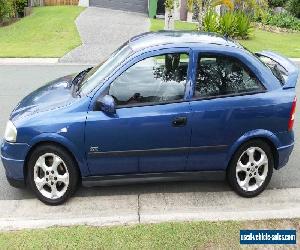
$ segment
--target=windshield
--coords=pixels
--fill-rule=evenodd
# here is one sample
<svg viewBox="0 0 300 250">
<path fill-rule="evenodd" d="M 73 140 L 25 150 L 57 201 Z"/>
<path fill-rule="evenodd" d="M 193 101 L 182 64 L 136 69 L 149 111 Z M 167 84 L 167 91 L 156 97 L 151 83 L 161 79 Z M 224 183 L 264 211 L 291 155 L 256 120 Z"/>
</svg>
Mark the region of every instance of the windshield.
<svg viewBox="0 0 300 250">
<path fill-rule="evenodd" d="M 104 82 L 111 73 L 114 71 L 119 64 L 132 54 L 132 50 L 128 44 L 126 43 L 118 49 L 106 60 L 101 63 L 97 66 L 90 70 L 85 76 L 81 84 L 80 88 L 80 92 L 85 95 L 92 91 L 95 87 Z"/>
</svg>

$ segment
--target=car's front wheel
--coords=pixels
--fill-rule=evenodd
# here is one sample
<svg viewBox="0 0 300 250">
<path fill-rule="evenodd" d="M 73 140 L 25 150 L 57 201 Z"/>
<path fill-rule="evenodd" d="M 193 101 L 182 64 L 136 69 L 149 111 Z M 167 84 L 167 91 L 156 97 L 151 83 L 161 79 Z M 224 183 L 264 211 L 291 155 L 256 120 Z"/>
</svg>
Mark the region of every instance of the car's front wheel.
<svg viewBox="0 0 300 250">
<path fill-rule="evenodd" d="M 242 145 L 237 151 L 233 157 L 230 163 L 227 173 L 227 177 L 230 184 L 235 191 L 240 195 L 244 197 L 254 197 L 260 194 L 267 186 L 270 181 L 272 175 L 274 164 L 274 160 L 272 152 L 268 144 L 261 140 L 252 140 Z"/>
<path fill-rule="evenodd" d="M 28 182 L 38 198 L 47 205 L 58 205 L 63 203 L 76 191 L 78 180 L 78 171 L 75 162 L 68 152 L 59 146 L 48 144 L 50 145 L 43 145 L 39 147 L 32 153 L 28 162 Z"/>
</svg>

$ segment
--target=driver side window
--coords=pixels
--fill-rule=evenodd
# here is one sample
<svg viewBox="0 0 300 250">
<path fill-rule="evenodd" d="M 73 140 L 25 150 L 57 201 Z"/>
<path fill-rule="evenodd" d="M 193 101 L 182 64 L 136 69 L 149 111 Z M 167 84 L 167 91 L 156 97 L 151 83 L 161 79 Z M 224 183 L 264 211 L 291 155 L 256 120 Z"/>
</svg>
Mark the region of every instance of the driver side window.
<svg viewBox="0 0 300 250">
<path fill-rule="evenodd" d="M 180 53 L 174 53 L 170 54 L 166 54 L 147 58 L 136 63 L 120 75 L 110 86 L 109 93 L 115 100 L 117 106 L 126 106 L 140 104 L 161 103 L 170 102 L 183 99 L 185 91 L 187 76 L 188 65 L 189 61 L 188 54 Z"/>
</svg>

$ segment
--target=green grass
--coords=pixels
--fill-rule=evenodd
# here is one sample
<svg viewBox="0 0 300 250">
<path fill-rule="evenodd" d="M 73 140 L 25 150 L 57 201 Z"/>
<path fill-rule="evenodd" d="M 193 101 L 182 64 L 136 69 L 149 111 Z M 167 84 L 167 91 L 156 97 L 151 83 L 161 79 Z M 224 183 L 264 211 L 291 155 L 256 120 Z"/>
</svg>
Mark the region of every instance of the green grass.
<svg viewBox="0 0 300 250">
<path fill-rule="evenodd" d="M 255 52 L 263 50 L 271 50 L 275 52 L 278 52 L 288 57 L 300 58 L 300 32 L 296 33 L 276 33 L 268 32 L 260 30 L 254 30 L 252 37 L 248 40 L 238 40 L 241 44 L 251 51 Z M 189 23 L 177 21 L 175 24 L 175 30 L 196 30 L 198 25 Z M 164 21 L 160 19 L 151 19 L 151 24 L 150 31 L 156 31 L 164 29 Z"/>
<path fill-rule="evenodd" d="M 170 223 L 127 226 L 103 227 L 89 227 L 85 226 L 67 227 L 60 227 L 36 230 L 25 230 L 13 232 L 4 232 L 0 233 L 0 243 L 1 249 L 74 249 L 165 249 L 239 249 L 239 229 L 287 229 L 292 228 L 299 231 L 300 219 L 290 219 L 288 220 L 245 221 L 247 222 L 236 221 L 226 222 L 201 222 L 179 223 Z"/>
<path fill-rule="evenodd" d="M 197 24 L 184 22 L 180 21 L 175 21 L 175 29 L 178 30 L 196 30 L 197 28 Z M 151 24 L 150 31 L 156 31 L 163 30 L 164 28 L 164 20 L 162 19 L 149 19 L 151 20 Z"/>
<path fill-rule="evenodd" d="M 56 6 L 54 7 L 44 7 L 34 8 L 32 15 L 26 17 L 11 25 L 4 27 L 0 27 L 0 57 L 60 57 L 69 51 L 81 44 L 81 41 L 74 21 L 76 18 L 84 8 L 73 6 Z"/>
<path fill-rule="evenodd" d="M 296 58 L 300 58 L 300 32 L 294 33 L 276 33 L 268 32 L 260 30 L 254 30 L 253 37 L 248 40 L 238 41 L 245 47 L 254 52 L 264 50 L 271 50 L 282 54 L 288 57 Z"/>
</svg>

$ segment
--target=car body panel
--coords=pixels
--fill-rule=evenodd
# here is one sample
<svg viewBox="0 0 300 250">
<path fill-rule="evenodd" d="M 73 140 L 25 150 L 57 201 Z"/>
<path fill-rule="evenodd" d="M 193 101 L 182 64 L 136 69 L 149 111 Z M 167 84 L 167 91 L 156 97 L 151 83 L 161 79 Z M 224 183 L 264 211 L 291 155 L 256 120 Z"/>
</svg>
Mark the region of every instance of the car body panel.
<svg viewBox="0 0 300 250">
<path fill-rule="evenodd" d="M 114 116 L 111 117 L 100 111 L 93 111 L 93 104 L 101 93 L 105 91 L 109 84 L 126 70 L 137 62 L 146 58 L 164 53 L 173 53 L 177 52 L 190 54 L 190 61 L 193 55 L 190 48 L 172 48 L 140 53 L 126 63 L 103 85 L 99 91 L 99 95 L 95 94 L 87 116 L 86 129 L 86 151 L 88 152 L 87 159 L 92 176 L 93 175 L 114 174 L 156 172 L 163 171 L 183 171 L 185 167 L 188 149 L 180 152 L 173 151 L 177 148 L 185 148 L 189 147 L 190 139 L 190 123 L 184 127 L 172 127 L 172 121 L 177 117 L 189 117 L 190 106 L 186 101 L 189 94 L 190 78 L 187 79 L 187 85 L 184 98 L 182 102 L 158 105 L 149 105 L 138 107 L 119 108 Z M 91 148 L 97 148 L 97 152 L 89 152 Z M 125 161 L 128 167 L 123 166 Z M 192 70 L 190 66 L 188 70 Z"/>
<path fill-rule="evenodd" d="M 294 145 L 294 136 L 292 131 L 287 131 L 287 127 L 291 106 L 295 96 L 295 88 L 298 72 L 285 59 L 274 54 L 264 53 L 266 55 L 284 62 L 291 75 L 287 84 L 283 87 L 272 71 L 257 58 L 233 41 L 210 34 L 166 32 L 144 34 L 128 41 L 134 52 L 101 83 L 88 94 L 81 96 L 74 95 L 71 85 L 74 75 L 55 80 L 24 98 L 11 114 L 11 120 L 18 130 L 17 143 L 10 143 L 3 141 L 1 148 L 1 156 L 8 178 L 24 180 L 24 170 L 28 154 L 35 146 L 45 142 L 55 143 L 66 148 L 76 158 L 82 178 L 87 178 L 97 175 L 105 176 L 142 175 L 161 173 L 165 176 L 168 172 L 179 173 L 190 173 L 202 171 L 225 171 L 232 156 L 239 146 L 252 138 L 263 138 L 272 144 L 278 154 L 277 168 L 284 166 L 287 162 Z M 94 111 L 97 99 L 105 94 L 111 83 L 128 68 L 145 58 L 166 53 L 174 53 L 178 52 L 189 52 L 189 66 L 184 99 L 178 102 L 155 105 L 150 104 L 117 109 L 116 114 L 112 116 L 100 111 Z M 210 98 L 194 99 L 195 76 L 198 57 L 208 53 L 229 55 L 243 62 L 256 76 L 265 88 L 263 92 Z M 179 116 L 187 116 L 187 123 L 185 127 L 172 127 L 172 120 Z"/>
</svg>

